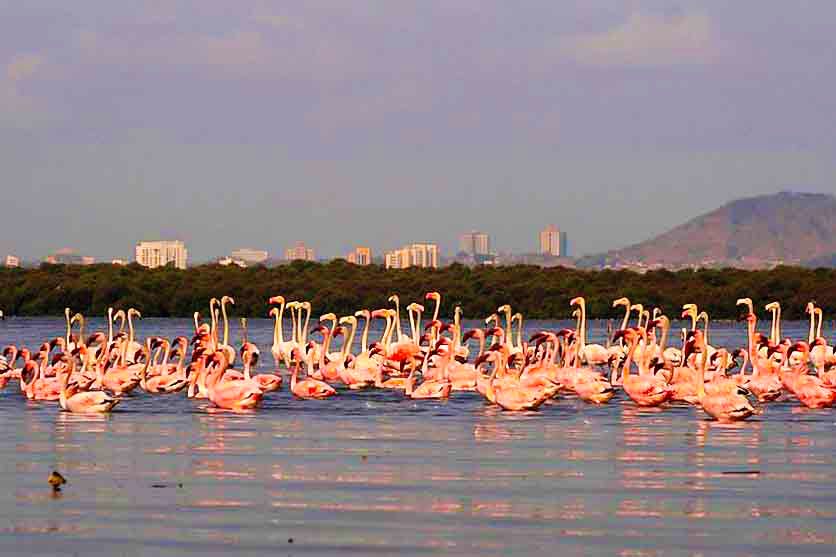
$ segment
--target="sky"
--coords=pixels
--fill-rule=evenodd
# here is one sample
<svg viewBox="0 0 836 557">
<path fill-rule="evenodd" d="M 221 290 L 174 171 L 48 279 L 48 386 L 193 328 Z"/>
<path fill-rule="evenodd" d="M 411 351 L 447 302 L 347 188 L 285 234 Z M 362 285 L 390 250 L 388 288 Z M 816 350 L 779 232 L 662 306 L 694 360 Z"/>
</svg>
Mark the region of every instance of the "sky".
<svg viewBox="0 0 836 557">
<path fill-rule="evenodd" d="M 736 198 L 785 190 L 836 193 L 836 3 L 767 0 L 635 1 L 374 0 L 284 2 L 208 0 L 148 2 L 0 0 L 0 251 L 33 260 L 67 246 L 101 259 L 131 258 L 138 239 L 184 239 L 193 261 L 207 260 L 243 246 L 264 249 L 275 255 L 302 239 L 322 257 L 342 256 L 356 244 L 369 245 L 377 252 L 411 242 L 433 241 L 452 253 L 460 233 L 475 229 L 490 233 L 496 250 L 535 252 L 539 229 L 552 222 L 568 233 L 571 255 L 591 254 L 641 241 Z"/>
</svg>

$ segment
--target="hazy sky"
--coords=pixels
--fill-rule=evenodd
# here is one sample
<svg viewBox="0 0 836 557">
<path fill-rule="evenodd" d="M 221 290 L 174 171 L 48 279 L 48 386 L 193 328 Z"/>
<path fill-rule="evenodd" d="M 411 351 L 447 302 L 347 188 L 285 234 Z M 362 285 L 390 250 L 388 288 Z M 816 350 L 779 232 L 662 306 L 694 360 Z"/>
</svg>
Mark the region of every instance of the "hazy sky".
<svg viewBox="0 0 836 557">
<path fill-rule="evenodd" d="M 0 255 L 11 252 L 32 260 L 67 245 L 101 258 L 129 257 L 138 238 L 173 237 L 186 240 L 193 260 L 207 259 L 245 245 L 277 253 L 301 238 L 324 256 L 340 255 L 358 242 L 380 251 L 411 241 L 435 241 L 450 252 L 460 232 L 476 228 L 489 232 L 500 250 L 534 251 L 539 227 L 552 222 L 568 231 L 573 254 L 591 253 L 636 242 L 737 197 L 786 189 L 836 193 L 836 3 L 768 1 L 611 1 L 499 0 L 260 2 L 213 0 L 147 2 L 0 0 Z"/>
</svg>

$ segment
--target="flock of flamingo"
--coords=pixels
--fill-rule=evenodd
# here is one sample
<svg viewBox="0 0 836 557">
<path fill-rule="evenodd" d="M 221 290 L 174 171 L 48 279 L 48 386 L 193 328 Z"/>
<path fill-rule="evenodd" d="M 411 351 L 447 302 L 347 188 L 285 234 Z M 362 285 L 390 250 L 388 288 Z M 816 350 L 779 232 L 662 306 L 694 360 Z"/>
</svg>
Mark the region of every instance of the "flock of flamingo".
<svg viewBox="0 0 836 557">
<path fill-rule="evenodd" d="M 431 319 L 422 327 L 423 305 L 414 302 L 406 306 L 410 330 L 402 328 L 400 300 L 395 294 L 388 299 L 394 307 L 371 311 L 363 309 L 350 316 L 322 315 L 310 330 L 311 304 L 272 296 L 270 315 L 275 321 L 271 353 L 275 364 L 274 372 L 254 374 L 261 353 L 247 338 L 247 319 L 241 318 L 243 339 L 238 350 L 230 344 L 227 306 L 235 303 L 230 296 L 210 300 L 208 324 L 195 312 L 193 334 L 172 339 L 150 336 L 141 344 L 135 338 L 134 319 L 142 316 L 134 309 L 107 312 L 108 330 L 85 335 L 85 317 L 66 309 L 66 335 L 46 341 L 35 352 L 12 345 L 5 347 L 0 360 L 0 389 L 15 380 L 27 400 L 56 401 L 65 412 L 107 413 L 138 389 L 157 396 L 185 391 L 188 398 L 205 399 L 215 407 L 236 411 L 256 409 L 268 393 L 279 390 L 285 381 L 280 367 L 289 371 L 289 391 L 299 399 L 327 399 L 346 389 L 394 389 L 413 399 L 445 399 L 457 392 L 473 391 L 507 411 L 530 411 L 559 396 L 571 394 L 591 404 L 606 404 L 620 389 L 639 406 L 659 406 L 677 400 L 700 407 L 710 416 L 721 421 L 743 420 L 762 411 L 763 404 L 790 396 L 809 408 L 831 407 L 836 399 L 836 356 L 821 334 L 822 311 L 811 302 L 807 307 L 811 322 L 807 341 L 781 338 L 780 304 L 765 306 L 773 314 L 770 334 L 757 333 L 757 319 L 751 299 L 737 300 L 746 310 L 748 346 L 734 350 L 710 345 L 708 314 L 687 303 L 680 316 L 692 325 L 681 330 L 681 348 L 668 346 L 670 321 L 657 307 L 651 311 L 622 297 L 612 305 L 625 307 L 624 319 L 605 346 L 587 343 L 586 303 L 582 296 L 571 300 L 578 326 L 554 331 L 541 330 L 526 340 L 523 336 L 523 316 L 505 304 L 485 320 L 485 327 L 462 331 L 461 308 L 456 307 L 452 321 L 440 320 L 441 294 L 432 291 L 424 297 L 435 304 Z M 375 318 L 386 322 L 380 338 L 371 343 L 369 326 Z M 286 311 L 290 314 L 292 335 L 286 340 L 283 325 Z M 363 320 L 358 354 L 352 350 Z M 332 344 L 342 337 L 338 350 Z"/>
</svg>

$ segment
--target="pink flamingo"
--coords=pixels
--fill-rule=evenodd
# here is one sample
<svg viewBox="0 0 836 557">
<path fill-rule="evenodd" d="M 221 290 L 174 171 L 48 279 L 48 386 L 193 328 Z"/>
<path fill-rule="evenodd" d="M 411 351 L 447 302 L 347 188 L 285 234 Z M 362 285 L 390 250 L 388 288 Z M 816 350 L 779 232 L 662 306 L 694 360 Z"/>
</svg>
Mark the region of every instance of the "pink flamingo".
<svg viewBox="0 0 836 557">
<path fill-rule="evenodd" d="M 210 356 L 207 365 L 208 374 L 206 381 L 208 399 L 214 405 L 219 408 L 237 411 L 254 409 L 262 402 L 263 392 L 254 381 L 240 380 L 225 381 L 221 379 L 228 365 L 226 355 L 219 351 Z"/>
<path fill-rule="evenodd" d="M 311 378 L 310 373 L 313 368 L 312 358 L 313 354 L 312 350 L 308 351 L 309 357 L 305 360 L 309 377 L 303 380 L 298 380 L 298 375 L 303 357 L 299 348 L 292 348 L 293 358 L 296 362 L 291 375 L 290 389 L 293 395 L 299 398 L 306 399 L 322 399 L 331 397 L 336 395 L 337 391 L 330 385 L 326 382 Z"/>
<path fill-rule="evenodd" d="M 706 356 L 700 359 L 697 381 L 697 390 L 700 404 L 705 412 L 719 421 L 737 421 L 744 420 L 754 414 L 755 410 L 744 395 L 737 391 L 730 392 L 722 391 L 711 393 L 706 393 L 704 376 L 708 351 L 704 336 L 701 331 L 695 331 L 694 342 L 699 345 Z"/>
<path fill-rule="evenodd" d="M 61 387 L 59 398 L 60 407 L 64 410 L 74 413 L 109 413 L 120 402 L 120 398 L 115 398 L 102 391 L 83 391 L 77 386 L 69 387 L 69 380 L 76 367 L 75 361 L 64 355 L 63 359 L 67 367 L 60 373 Z"/>
<path fill-rule="evenodd" d="M 628 353 L 621 373 L 622 381 L 622 386 L 625 392 L 637 405 L 647 407 L 658 406 L 670 398 L 672 391 L 669 386 L 662 377 L 646 373 L 642 374 L 642 366 L 639 362 L 639 375 L 630 374 L 630 370 L 639 339 L 644 338 L 646 334 L 643 329 L 623 329 L 616 332 L 612 342 L 622 338 L 629 344 Z"/>
<path fill-rule="evenodd" d="M 797 351 L 802 352 L 802 360 L 797 367 L 793 370 L 796 375 L 795 379 L 792 383 L 794 393 L 801 403 L 810 408 L 820 408 L 831 407 L 836 399 L 836 390 L 826 387 L 818 376 L 812 376 L 808 374 L 808 366 L 810 347 L 808 343 L 802 341 L 795 344 L 790 348 L 788 356 Z"/>
</svg>

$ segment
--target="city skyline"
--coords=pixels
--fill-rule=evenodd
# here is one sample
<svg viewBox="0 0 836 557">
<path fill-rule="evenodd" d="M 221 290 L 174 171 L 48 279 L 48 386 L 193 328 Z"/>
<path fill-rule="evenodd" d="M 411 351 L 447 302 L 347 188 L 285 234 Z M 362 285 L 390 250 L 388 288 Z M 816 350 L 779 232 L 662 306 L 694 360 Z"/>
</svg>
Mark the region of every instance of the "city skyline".
<svg viewBox="0 0 836 557">
<path fill-rule="evenodd" d="M 527 226 L 555 222 L 572 234 L 572 255 L 594 254 L 638 242 L 733 199 L 788 189 L 828 193 L 836 192 L 836 139 L 825 115 L 836 111 L 833 73 L 820 71 L 836 29 L 836 4 L 790 9 L 783 2 L 696 2 L 562 3 L 534 0 L 521 6 L 500 2 L 377 2 L 277 4 L 186 0 L 181 3 L 136 3 L 126 7 L 79 1 L 58 12 L 51 3 L 13 2 L 4 9 L 0 39 L 0 207 L 0 251 L 38 260 L 60 246 L 55 239 L 67 237 L 99 262 L 128 254 L 135 239 L 151 231 L 188 243 L 194 261 L 205 261 L 263 237 L 272 252 L 299 235 L 329 257 L 349 252 L 353 243 L 372 246 L 379 253 L 396 245 L 375 245 L 380 238 L 427 238 L 449 254 L 462 230 L 477 229 L 495 233 L 497 251 L 531 250 Z"/>
<path fill-rule="evenodd" d="M 296 259 L 319 260 L 327 260 L 341 258 L 349 260 L 353 258 L 371 262 L 375 253 L 385 254 L 402 248 L 397 247 L 385 248 L 364 246 L 353 243 L 351 249 L 339 254 L 323 254 L 314 246 L 303 240 L 298 240 L 291 242 L 283 248 L 278 248 L 274 251 L 249 247 L 237 247 L 226 253 L 211 253 L 205 258 L 194 258 L 191 254 L 191 247 L 181 240 L 143 241 L 134 242 L 131 260 L 136 260 L 138 244 L 178 242 L 189 248 L 188 257 L 190 263 L 205 263 L 228 257 L 230 262 L 239 261 L 249 264 L 257 264 L 272 260 L 292 260 Z M 461 252 L 471 255 L 488 255 L 497 253 L 493 235 L 486 232 L 472 230 L 458 235 L 456 241 L 446 243 L 459 245 L 457 249 L 445 250 L 440 247 L 443 242 L 433 241 L 423 243 L 437 246 L 438 257 L 452 257 Z M 16 257 L 19 262 L 29 263 L 54 259 L 56 255 L 77 255 L 80 249 L 73 247 L 65 247 L 50 252 L 47 256 L 33 257 L 21 256 L 18 251 L 12 250 L 6 256 Z M 125 260 L 125 253 L 115 253 L 93 258 L 97 262 Z M 533 254 L 538 252 L 536 245 L 529 249 L 517 252 L 506 250 L 503 253 Z M 468 235 L 473 246 L 473 253 L 462 249 L 463 243 Z M 532 229 L 532 234 L 539 234 L 538 230 Z M 390 240 L 389 244 L 399 244 Z"/>
</svg>

